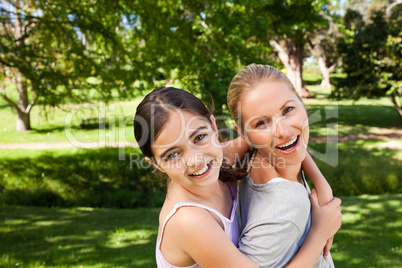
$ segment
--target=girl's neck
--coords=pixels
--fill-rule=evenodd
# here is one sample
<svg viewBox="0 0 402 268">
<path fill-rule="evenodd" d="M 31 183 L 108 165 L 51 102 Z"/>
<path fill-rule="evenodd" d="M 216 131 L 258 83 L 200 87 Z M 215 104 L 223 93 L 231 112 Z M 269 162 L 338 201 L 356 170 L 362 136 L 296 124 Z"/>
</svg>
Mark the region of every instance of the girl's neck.
<svg viewBox="0 0 402 268">
<path fill-rule="evenodd" d="M 217 180 L 216 182 L 208 186 L 202 187 L 201 186 L 185 187 L 176 183 L 172 182 L 172 183 L 168 188 L 167 199 L 171 200 L 171 201 L 176 203 L 181 202 L 185 202 L 208 203 L 213 202 L 217 197 L 222 196 L 222 192 L 224 191 L 224 186 L 221 181 Z"/>
</svg>

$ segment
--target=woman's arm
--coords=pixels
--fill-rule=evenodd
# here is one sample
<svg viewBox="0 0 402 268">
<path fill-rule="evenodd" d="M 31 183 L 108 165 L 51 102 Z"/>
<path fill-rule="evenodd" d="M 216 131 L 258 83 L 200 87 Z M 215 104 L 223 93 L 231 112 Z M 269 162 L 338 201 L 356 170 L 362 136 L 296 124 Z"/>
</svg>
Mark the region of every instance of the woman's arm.
<svg viewBox="0 0 402 268">
<path fill-rule="evenodd" d="M 335 198 L 325 206 L 320 206 L 318 202 L 316 191 L 313 189 L 310 196 L 312 207 L 312 224 L 308 234 L 302 246 L 292 261 L 287 267 L 291 268 L 294 267 L 314 267 L 321 252 L 323 247 L 326 243 L 327 239 L 333 236 L 339 229 L 341 225 L 341 221 L 342 217 L 340 203 L 341 205 L 341 199 Z"/>
<path fill-rule="evenodd" d="M 323 206 L 327 204 L 333 199 L 333 195 L 332 190 L 330 186 L 312 158 L 309 153 L 307 153 L 305 159 L 302 163 L 302 168 L 303 170 L 311 180 L 313 183 L 317 191 L 319 204 L 321 206 Z"/>
</svg>

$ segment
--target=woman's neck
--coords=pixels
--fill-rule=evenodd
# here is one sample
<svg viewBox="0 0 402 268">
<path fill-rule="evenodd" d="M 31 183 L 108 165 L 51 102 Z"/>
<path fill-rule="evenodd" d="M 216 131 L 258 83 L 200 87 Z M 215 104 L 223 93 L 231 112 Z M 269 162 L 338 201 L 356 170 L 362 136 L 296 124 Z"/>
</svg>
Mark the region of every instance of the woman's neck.
<svg viewBox="0 0 402 268">
<path fill-rule="evenodd" d="M 251 171 L 250 176 L 256 184 L 262 184 L 266 183 L 272 179 L 278 177 L 293 181 L 300 182 L 302 181 L 301 174 L 301 163 L 293 165 L 280 164 L 276 163 L 271 164 L 268 159 L 265 158 L 258 152 L 253 162 L 253 166 Z"/>
</svg>

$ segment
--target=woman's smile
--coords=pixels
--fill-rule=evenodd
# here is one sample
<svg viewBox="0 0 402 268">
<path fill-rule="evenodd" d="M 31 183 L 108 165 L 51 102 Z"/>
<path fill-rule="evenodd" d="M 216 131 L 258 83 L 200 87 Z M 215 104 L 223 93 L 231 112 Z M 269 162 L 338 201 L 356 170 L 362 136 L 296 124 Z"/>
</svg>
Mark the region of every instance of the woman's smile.
<svg viewBox="0 0 402 268">
<path fill-rule="evenodd" d="M 283 154 L 291 154 L 295 152 L 300 144 L 299 139 L 300 141 L 299 136 L 296 136 L 291 139 L 291 140 L 287 142 L 283 142 L 279 145 L 275 146 L 276 150 L 280 151 Z"/>
</svg>

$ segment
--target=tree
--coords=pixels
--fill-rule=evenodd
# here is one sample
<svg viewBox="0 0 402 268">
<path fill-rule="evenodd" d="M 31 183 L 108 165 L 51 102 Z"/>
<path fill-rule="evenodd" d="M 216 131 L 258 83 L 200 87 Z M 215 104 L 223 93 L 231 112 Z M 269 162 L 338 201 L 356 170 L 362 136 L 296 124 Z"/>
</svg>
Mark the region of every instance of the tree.
<svg viewBox="0 0 402 268">
<path fill-rule="evenodd" d="M 103 98 L 107 99 L 111 97 L 110 89 L 118 84 L 130 85 L 134 79 L 130 76 L 125 75 L 124 68 L 120 67 L 124 61 L 123 47 L 119 33 L 116 29 L 121 25 L 121 17 L 113 15 L 120 9 L 119 3 L 114 4 L 101 1 L 33 1 L 7 1 L 3 0 L 0 5 L 0 71 L 3 77 L 7 77 L 16 87 L 18 91 L 18 102 L 11 100 L 3 89 L 2 97 L 17 111 L 17 122 L 16 127 L 18 131 L 31 130 L 30 113 L 34 105 L 40 101 L 48 105 L 55 106 L 63 102 L 67 97 L 82 100 L 85 96 L 85 89 L 93 87 L 88 79 L 90 76 L 101 80 L 97 86 Z"/>
<path fill-rule="evenodd" d="M 314 33 L 315 29 L 322 27 L 327 23 L 320 13 L 326 7 L 327 1 L 289 1 L 274 1 L 264 2 L 254 5 L 254 11 L 253 15 L 259 18 L 273 21 L 266 30 L 266 34 L 265 38 L 268 38 L 270 44 L 277 53 L 282 63 L 285 67 L 289 78 L 295 86 L 297 91 L 301 97 L 310 97 L 314 96 L 306 89 L 302 76 L 303 72 L 303 64 L 305 56 L 305 52 L 307 41 Z"/>
<path fill-rule="evenodd" d="M 345 15 L 344 23 L 349 35 L 339 44 L 339 50 L 342 56 L 343 64 L 343 70 L 347 75 L 346 79 L 337 86 L 331 95 L 339 99 L 344 98 L 352 98 L 356 100 L 363 96 L 368 97 L 375 97 L 388 96 L 397 110 L 400 117 L 402 120 L 401 103 L 398 104 L 398 99 L 402 94 L 401 80 L 402 76 L 401 68 L 402 62 L 402 47 L 401 43 L 402 39 L 402 5 L 394 5 L 391 11 L 391 15 L 387 18 L 384 13 L 385 7 L 378 10 L 374 9 L 369 10 L 368 17 L 366 22 L 358 12 L 349 9 Z"/>
<path fill-rule="evenodd" d="M 336 68 L 340 61 L 338 54 L 337 45 L 337 41 L 342 38 L 342 34 L 338 26 L 338 16 L 335 14 L 330 15 L 323 12 L 320 14 L 326 19 L 328 23 L 328 27 L 322 28 L 324 27 L 317 28 L 312 36 L 308 39 L 312 53 L 318 61 L 319 67 L 323 78 L 320 85 L 322 87 L 327 87 L 331 88 L 330 77 L 331 72 Z"/>
<path fill-rule="evenodd" d="M 223 106 L 226 102 L 226 94 L 230 81 L 242 65 L 257 61 L 267 63 L 268 61 L 259 59 L 267 54 L 267 49 L 254 46 L 249 40 L 253 28 L 242 26 L 247 24 L 247 18 L 243 15 L 246 11 L 245 6 L 228 1 L 175 1 L 146 1 L 150 7 L 139 10 L 132 9 L 128 12 L 137 14 L 141 21 L 141 38 L 146 46 L 143 53 L 147 53 L 149 62 L 159 62 L 159 69 L 165 79 L 170 77 L 172 73 L 176 73 L 173 78 L 181 81 L 185 87 L 194 93 L 198 93 L 206 103 L 210 103 L 212 97 L 214 101 L 215 113 L 220 115 L 223 111 Z"/>
</svg>

